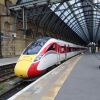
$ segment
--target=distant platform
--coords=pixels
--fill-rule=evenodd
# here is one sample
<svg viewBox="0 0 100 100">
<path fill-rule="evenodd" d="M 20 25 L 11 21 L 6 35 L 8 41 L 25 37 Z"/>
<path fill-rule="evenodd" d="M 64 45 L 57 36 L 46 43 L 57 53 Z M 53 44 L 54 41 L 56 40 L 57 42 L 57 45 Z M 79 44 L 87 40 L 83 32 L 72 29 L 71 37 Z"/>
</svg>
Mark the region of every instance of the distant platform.
<svg viewBox="0 0 100 100">
<path fill-rule="evenodd" d="M 19 57 L 14 57 L 10 58 L 4 58 L 0 59 L 0 66 L 6 65 L 14 63 L 16 63 Z"/>
<path fill-rule="evenodd" d="M 100 53 L 92 54 L 87 54 L 89 53 L 85 54 L 77 64 L 75 67 L 75 68 L 70 75 L 68 79 L 67 79 L 59 92 L 56 97 L 55 100 L 100 100 L 100 68 L 99 70 L 100 62 Z"/>
</svg>

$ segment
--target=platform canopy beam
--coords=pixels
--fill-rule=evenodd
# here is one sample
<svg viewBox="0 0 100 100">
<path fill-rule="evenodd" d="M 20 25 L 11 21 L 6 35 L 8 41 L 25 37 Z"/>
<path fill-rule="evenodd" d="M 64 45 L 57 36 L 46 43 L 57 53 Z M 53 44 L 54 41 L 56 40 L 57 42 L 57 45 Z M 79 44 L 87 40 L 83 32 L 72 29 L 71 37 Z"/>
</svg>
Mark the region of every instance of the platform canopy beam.
<svg viewBox="0 0 100 100">
<path fill-rule="evenodd" d="M 24 7 L 29 8 L 34 6 L 38 6 L 48 4 L 52 4 L 64 2 L 65 0 L 30 0 L 30 1 L 17 5 L 10 6 L 9 9 L 12 10 L 20 10 Z M 67 0 L 68 1 L 70 0 Z"/>
</svg>

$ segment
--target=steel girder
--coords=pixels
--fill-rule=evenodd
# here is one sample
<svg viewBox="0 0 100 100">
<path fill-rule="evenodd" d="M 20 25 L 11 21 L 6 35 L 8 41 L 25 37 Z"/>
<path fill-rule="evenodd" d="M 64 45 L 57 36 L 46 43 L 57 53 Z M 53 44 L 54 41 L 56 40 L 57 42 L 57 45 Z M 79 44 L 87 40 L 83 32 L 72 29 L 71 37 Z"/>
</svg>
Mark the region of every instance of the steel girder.
<svg viewBox="0 0 100 100">
<path fill-rule="evenodd" d="M 33 5 L 38 6 L 48 4 L 60 3 L 66 1 L 64 0 L 34 0 L 24 1 L 21 3 L 22 0 L 18 0 L 17 3 L 19 5 L 16 5 L 9 7 L 9 9 L 14 10 L 19 10 L 23 8 L 21 7 L 26 7 L 27 8 L 35 6 Z"/>
<path fill-rule="evenodd" d="M 37 25 L 37 27 L 41 26 L 42 27 L 46 30 L 50 29 L 51 31 L 57 32 L 57 34 L 60 34 L 62 36 L 63 39 L 65 36 L 68 36 L 68 37 L 66 37 L 66 40 L 67 40 L 67 38 L 70 38 L 70 41 L 71 41 L 71 38 L 74 42 L 77 41 L 77 42 L 82 41 L 80 43 L 85 44 L 84 40 L 82 40 L 81 38 L 79 38 L 79 36 L 76 35 L 75 32 L 71 31 L 71 29 L 66 25 L 67 24 L 62 21 L 59 17 L 61 17 L 62 15 L 66 11 L 66 9 L 65 10 L 63 10 L 63 12 L 60 15 L 59 17 L 57 15 L 54 14 L 55 11 L 59 10 L 59 9 L 56 9 L 54 12 L 49 9 L 48 9 L 48 7 L 46 6 L 45 5 L 47 5 L 50 4 L 50 0 L 47 0 L 48 2 L 46 2 L 46 4 L 44 5 L 44 4 L 43 4 L 45 7 L 44 7 L 42 9 L 40 8 L 40 5 L 38 5 L 38 8 L 42 10 L 38 10 L 40 12 L 36 14 L 33 14 L 33 16 L 30 17 L 30 16 L 27 16 L 28 17 L 28 21 L 30 21 L 30 18 L 33 23 Z M 14 9 L 14 7 L 16 8 L 18 7 L 18 5 L 16 7 L 15 6 L 13 7 L 12 8 L 10 7 L 10 9 Z M 26 9 L 29 9 L 29 8 L 27 8 L 27 6 L 24 4 L 26 8 Z M 33 10 L 34 7 L 32 7 L 30 8 L 31 9 Z M 19 7 L 23 7 L 20 4 Z M 62 3 L 59 6 L 58 8 L 62 5 Z M 38 1 L 38 0 L 35 0 L 35 1 Z M 34 5 L 34 6 L 37 6 L 37 5 Z M 41 14 L 41 13 L 44 13 L 44 14 Z M 60 27 L 59 29 L 57 27 Z M 46 9 L 45 7 L 47 7 Z M 45 13 L 45 11 L 47 12 Z M 71 13 L 73 13 L 72 11 Z M 56 22 L 56 24 L 54 22 Z M 32 12 L 33 13 L 33 11 Z M 28 4 L 29 4 L 29 3 Z M 31 5 L 31 4 L 30 4 Z M 43 12 L 44 11 L 44 12 Z M 39 14 L 40 13 L 40 14 Z M 52 20 L 51 19 L 52 19 Z M 51 20 L 51 21 L 50 20 Z M 67 33 L 68 32 L 68 33 Z"/>
<path fill-rule="evenodd" d="M 78 35 L 86 41 L 88 42 L 89 41 L 89 37 L 88 36 L 84 31 L 81 25 L 80 26 L 80 22 L 79 22 L 77 17 L 74 12 L 72 8 L 73 7 L 69 5 L 71 4 L 67 2 L 68 5 L 70 10 L 71 10 L 71 14 L 72 12 L 75 19 L 76 19 L 79 26 L 82 31 L 82 33 L 78 34 Z"/>
<path fill-rule="evenodd" d="M 82 4 L 83 6 L 87 6 L 88 7 L 83 7 L 84 15 L 85 15 L 85 19 L 87 26 L 90 38 L 91 43 L 93 40 L 93 21 L 90 22 L 86 19 L 90 18 L 88 19 L 93 19 L 93 16 L 89 16 L 89 14 L 93 15 L 93 8 L 89 5 L 85 2 L 87 1 L 83 1 Z M 85 12 L 88 11 L 88 13 Z M 92 26 L 91 27 L 91 25 L 92 25 Z"/>
</svg>

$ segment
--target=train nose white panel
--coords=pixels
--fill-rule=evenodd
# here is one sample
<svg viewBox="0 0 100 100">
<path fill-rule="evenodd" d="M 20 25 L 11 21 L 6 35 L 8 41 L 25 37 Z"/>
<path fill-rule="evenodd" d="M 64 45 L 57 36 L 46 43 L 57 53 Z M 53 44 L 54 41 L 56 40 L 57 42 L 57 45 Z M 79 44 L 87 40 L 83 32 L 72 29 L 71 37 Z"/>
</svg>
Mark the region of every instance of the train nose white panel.
<svg viewBox="0 0 100 100">
<path fill-rule="evenodd" d="M 49 53 L 45 55 L 41 60 L 37 68 L 37 70 L 44 70 L 53 65 L 56 63 L 57 63 L 57 58 L 58 54 L 56 53 L 50 53 L 52 54 Z"/>
</svg>

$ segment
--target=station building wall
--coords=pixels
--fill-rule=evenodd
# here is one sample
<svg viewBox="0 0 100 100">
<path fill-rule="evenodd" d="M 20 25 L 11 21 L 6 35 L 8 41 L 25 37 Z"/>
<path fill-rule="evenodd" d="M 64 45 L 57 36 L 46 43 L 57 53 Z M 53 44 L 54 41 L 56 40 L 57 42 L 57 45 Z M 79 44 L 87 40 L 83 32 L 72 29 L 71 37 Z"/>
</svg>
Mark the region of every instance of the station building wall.
<svg viewBox="0 0 100 100">
<path fill-rule="evenodd" d="M 1 52 L 3 57 L 6 57 L 19 56 L 27 45 L 33 41 L 34 41 L 40 36 L 44 36 L 44 34 L 46 34 L 45 28 L 44 30 L 43 27 L 40 27 L 35 24 L 29 22 L 28 24 L 27 22 L 27 29 L 29 29 L 29 32 L 26 34 L 25 35 L 23 31 L 22 30 L 23 25 L 21 20 L 20 22 L 17 18 L 17 21 L 15 15 L 11 15 L 10 12 L 5 5 L 5 1 L 4 3 L 5 0 L 0 0 L 0 31 L 3 35 L 1 41 Z M 11 3 L 15 4 L 17 0 L 9 0 L 7 1 L 11 1 Z M 30 31 L 31 29 L 31 33 Z"/>
<path fill-rule="evenodd" d="M 20 24 L 19 22 L 15 23 L 15 16 L 11 16 L 10 13 L 10 12 L 6 7 L 4 1 L 5 0 L 0 0 L 0 32 L 3 34 L 1 38 L 1 52 L 3 57 L 10 57 L 20 55 L 23 49 L 32 41 L 32 37 L 26 37 L 24 36 L 22 31 L 20 31 L 19 27 L 22 27 L 22 23 Z"/>
<path fill-rule="evenodd" d="M 1 0 L 0 3 L 0 31 L 3 35 L 1 41 L 1 52 L 3 57 L 11 57 L 16 56 L 21 54 L 21 53 L 27 45 L 33 41 L 37 40 L 36 39 L 36 37 L 40 36 L 38 35 L 43 35 L 44 31 L 43 28 L 40 28 L 35 25 L 31 23 L 28 23 L 27 28 L 27 29 L 31 29 L 32 33 L 31 31 L 31 34 L 26 34 L 28 35 L 23 34 L 22 27 L 23 27 L 22 24 L 23 23 L 18 20 L 15 22 L 15 16 L 13 16 L 11 15 L 9 10 L 7 9 L 5 5 L 4 0 Z M 14 2 L 15 1 L 17 0 L 10 0 L 13 1 Z"/>
</svg>

